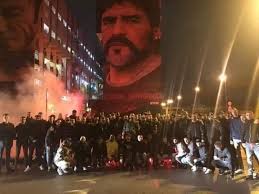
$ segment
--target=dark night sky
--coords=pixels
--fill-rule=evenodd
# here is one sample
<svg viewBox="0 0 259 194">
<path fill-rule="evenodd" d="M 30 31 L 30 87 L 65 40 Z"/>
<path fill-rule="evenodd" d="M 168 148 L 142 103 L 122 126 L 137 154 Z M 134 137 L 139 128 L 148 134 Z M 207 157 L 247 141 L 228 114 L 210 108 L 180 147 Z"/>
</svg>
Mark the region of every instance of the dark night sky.
<svg viewBox="0 0 259 194">
<path fill-rule="evenodd" d="M 87 35 L 88 45 L 97 58 L 97 59 L 101 59 L 101 51 L 99 42 L 97 41 L 96 30 L 96 1 L 94 0 L 66 0 L 70 6 L 73 12 L 77 18 L 79 22 L 81 27 L 85 30 Z"/>
<path fill-rule="evenodd" d="M 167 93 L 177 95 L 179 90 L 182 76 L 184 79 L 182 89 L 185 104 L 191 104 L 193 100 L 194 94 L 193 89 L 196 85 L 203 54 L 205 57 L 204 64 L 200 84 L 201 89 L 200 100 L 201 104 L 214 105 L 219 83 L 217 80 L 218 76 L 221 72 L 226 48 L 233 36 L 235 27 L 238 22 L 238 19 L 244 7 L 244 2 L 249 2 L 245 0 L 162 0 L 162 23 L 161 27 L 163 35 L 161 43 L 161 49 L 163 64 L 166 69 L 165 82 L 167 86 Z M 228 77 L 227 84 L 227 92 L 229 97 L 238 104 L 243 105 L 246 99 L 257 59 L 259 51 L 259 20 L 255 26 L 256 20 L 253 14 L 254 11 L 250 5 L 249 11 L 244 12 L 244 14 L 228 65 L 227 72 Z M 88 33 L 89 45 L 99 54 L 99 46 L 96 40 L 96 4 L 95 0 L 68 0 L 71 6 L 81 23 Z M 259 89 L 259 76 L 257 76 L 256 85 L 253 92 L 254 100 L 258 99 Z M 204 54 L 207 48 L 207 55 Z M 169 92 L 170 85 L 172 89 Z"/>
<path fill-rule="evenodd" d="M 164 0 L 162 6 L 162 15 L 163 19 L 162 26 L 163 39 L 161 45 L 161 51 L 164 65 L 167 69 L 166 83 L 171 83 L 171 93 L 177 96 L 181 83 L 181 78 L 184 77 L 182 88 L 182 94 L 185 100 L 183 102 L 189 104 L 193 102 L 194 94 L 193 89 L 196 85 L 203 55 L 205 55 L 205 61 L 200 83 L 201 90 L 200 97 L 200 102 L 203 104 L 214 105 L 219 83 L 217 79 L 222 70 L 223 61 L 227 46 L 230 42 L 233 36 L 238 19 L 242 11 L 243 3 L 249 1 L 237 0 L 179 0 Z M 239 31 L 230 58 L 226 74 L 228 75 L 227 86 L 227 92 L 230 99 L 243 106 L 247 97 L 250 84 L 259 52 L 259 21 L 254 18 L 252 13 L 255 11 L 250 7 L 249 11 L 244 14 Z M 254 87 L 253 100 L 258 99 L 259 89 L 259 77 L 257 73 L 256 87 Z M 207 55 L 204 54 L 206 49 L 207 47 Z"/>
</svg>

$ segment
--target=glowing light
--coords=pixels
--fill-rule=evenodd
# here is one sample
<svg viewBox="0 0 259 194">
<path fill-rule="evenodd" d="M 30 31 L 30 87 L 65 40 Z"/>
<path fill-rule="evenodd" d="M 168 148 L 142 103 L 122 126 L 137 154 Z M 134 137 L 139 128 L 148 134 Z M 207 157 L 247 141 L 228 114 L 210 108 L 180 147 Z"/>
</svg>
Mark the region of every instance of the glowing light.
<svg viewBox="0 0 259 194">
<path fill-rule="evenodd" d="M 62 96 L 61 99 L 62 101 L 69 102 L 71 100 L 69 96 Z"/>
<path fill-rule="evenodd" d="M 180 95 L 178 95 L 177 98 L 178 101 L 182 100 L 182 96 Z"/>
<path fill-rule="evenodd" d="M 250 102 L 253 95 L 254 90 L 255 92 L 256 82 L 258 78 L 259 72 L 259 58 L 258 56 L 257 62 L 255 66 L 255 68 L 253 72 L 254 72 L 252 78 L 251 83 L 249 84 L 250 86 L 248 96 L 246 102 L 246 107 L 248 108 Z M 259 102 L 259 99 L 258 100 Z"/>
<path fill-rule="evenodd" d="M 200 87 L 198 86 L 195 87 L 195 92 L 198 92 L 196 93 L 200 92 Z"/>
<path fill-rule="evenodd" d="M 222 82 L 224 82 L 228 79 L 227 78 L 226 74 L 222 73 L 219 77 L 218 79 Z"/>
<path fill-rule="evenodd" d="M 164 103 L 163 101 L 161 104 L 162 107 L 165 107 L 166 105 L 165 101 Z"/>
<path fill-rule="evenodd" d="M 34 85 L 39 86 L 41 86 L 42 85 L 41 80 L 37 79 L 34 79 Z"/>
<path fill-rule="evenodd" d="M 236 40 L 237 34 L 238 34 L 244 13 L 244 9 L 243 9 L 238 19 L 236 26 L 234 30 L 233 36 L 227 47 L 227 49 L 225 55 L 223 59 L 223 65 L 222 74 L 220 75 L 225 75 L 225 74 L 229 61 L 232 51 L 234 45 Z M 217 115 L 219 106 L 220 104 L 221 97 L 222 93 L 223 83 L 225 83 L 227 77 L 225 76 L 220 76 L 219 78 L 221 82 L 220 83 L 218 91 L 217 100 L 216 98 L 216 103 L 214 111 L 214 115 Z M 225 80 L 225 81 L 222 80 L 226 79 Z"/>
<path fill-rule="evenodd" d="M 172 99 L 168 99 L 167 102 L 167 104 L 173 104 L 174 101 Z"/>
</svg>

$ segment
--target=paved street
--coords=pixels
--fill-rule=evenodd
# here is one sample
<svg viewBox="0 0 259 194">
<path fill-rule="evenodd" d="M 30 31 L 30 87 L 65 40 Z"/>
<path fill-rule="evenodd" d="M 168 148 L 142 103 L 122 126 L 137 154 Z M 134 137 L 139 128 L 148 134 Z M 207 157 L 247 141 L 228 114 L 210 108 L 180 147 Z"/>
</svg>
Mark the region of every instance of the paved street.
<svg viewBox="0 0 259 194">
<path fill-rule="evenodd" d="M 213 175 L 205 176 L 199 172 L 193 173 L 188 170 L 160 170 L 147 173 L 133 172 L 134 173 L 124 172 L 102 172 L 78 174 L 60 177 L 54 173 L 50 174 L 45 172 L 35 172 L 25 175 L 21 172 L 15 175 L 7 175 L 3 173 L 0 176 L 0 194 L 61 194 L 65 193 L 72 194 L 165 194 L 169 193 L 178 194 L 213 194 L 217 193 L 224 194 L 255 194 L 259 193 L 259 181 L 245 181 L 243 176 L 238 176 L 232 181 L 223 176 Z"/>
</svg>

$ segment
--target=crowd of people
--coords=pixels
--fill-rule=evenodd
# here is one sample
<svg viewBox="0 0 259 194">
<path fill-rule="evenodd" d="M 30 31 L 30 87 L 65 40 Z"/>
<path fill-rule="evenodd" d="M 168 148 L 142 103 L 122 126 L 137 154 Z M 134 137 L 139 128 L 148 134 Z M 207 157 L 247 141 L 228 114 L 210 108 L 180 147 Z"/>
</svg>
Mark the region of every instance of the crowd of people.
<svg viewBox="0 0 259 194">
<path fill-rule="evenodd" d="M 184 111 L 180 111 L 169 115 L 145 113 L 141 114 L 133 114 L 122 115 L 119 113 L 107 114 L 101 113 L 94 116 L 90 116 L 86 114 L 79 118 L 75 109 L 70 116 L 63 118 L 60 113 L 57 118 L 55 115 L 50 115 L 48 121 L 43 119 L 42 113 L 37 114 L 34 119 L 29 111 L 27 116 L 21 117 L 20 123 L 16 126 L 9 121 L 9 116 L 7 113 L 3 115 L 3 121 L 0 125 L 0 172 L 3 161 L 3 153 L 5 153 L 5 161 L 7 172 L 12 172 L 16 170 L 19 162 L 23 160 L 25 165 L 25 173 L 32 170 L 32 166 L 37 164 L 40 170 L 57 171 L 59 175 L 63 175 L 74 172 L 87 171 L 91 169 L 117 168 L 127 170 L 146 170 L 152 168 L 156 169 L 165 166 L 169 166 L 173 168 L 189 168 L 193 171 L 201 170 L 206 174 L 213 173 L 217 167 L 220 175 L 234 176 L 235 174 L 242 173 L 244 168 L 240 149 L 244 148 L 246 154 L 248 169 L 248 174 L 247 179 L 256 179 L 257 175 L 253 166 L 253 154 L 259 160 L 259 118 L 255 117 L 253 113 L 249 111 L 244 114 L 240 115 L 237 109 L 233 109 L 230 111 L 222 112 L 216 115 L 213 113 L 204 114 L 194 113 L 190 115 Z M 13 140 L 16 140 L 16 155 L 12 166 L 10 154 L 13 144 Z M 23 157 L 20 157 L 21 147 L 23 150 Z"/>
</svg>

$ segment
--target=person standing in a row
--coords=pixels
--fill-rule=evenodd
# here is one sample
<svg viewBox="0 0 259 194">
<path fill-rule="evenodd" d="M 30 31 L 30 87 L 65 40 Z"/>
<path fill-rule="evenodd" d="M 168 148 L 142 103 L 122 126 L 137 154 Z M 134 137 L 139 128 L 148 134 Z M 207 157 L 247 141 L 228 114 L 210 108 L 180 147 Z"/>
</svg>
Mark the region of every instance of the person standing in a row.
<svg viewBox="0 0 259 194">
<path fill-rule="evenodd" d="M 19 161 L 21 148 L 23 148 L 23 152 L 25 165 L 27 168 L 28 164 L 28 143 L 29 131 L 29 127 L 27 123 L 26 122 L 26 117 L 22 116 L 24 117 L 21 117 L 21 122 L 15 127 L 16 135 L 16 156 L 15 165 L 15 169 L 17 169 L 17 165 Z"/>
<path fill-rule="evenodd" d="M 9 122 L 9 116 L 7 113 L 3 114 L 3 121 L 0 125 L 0 170 L 1 172 L 1 167 L 3 154 L 4 148 L 5 150 L 6 156 L 5 154 L 6 166 L 7 172 L 12 172 L 13 170 L 10 166 L 10 157 L 11 149 L 13 145 L 13 141 L 15 137 L 15 131 L 14 124 Z"/>
</svg>

